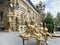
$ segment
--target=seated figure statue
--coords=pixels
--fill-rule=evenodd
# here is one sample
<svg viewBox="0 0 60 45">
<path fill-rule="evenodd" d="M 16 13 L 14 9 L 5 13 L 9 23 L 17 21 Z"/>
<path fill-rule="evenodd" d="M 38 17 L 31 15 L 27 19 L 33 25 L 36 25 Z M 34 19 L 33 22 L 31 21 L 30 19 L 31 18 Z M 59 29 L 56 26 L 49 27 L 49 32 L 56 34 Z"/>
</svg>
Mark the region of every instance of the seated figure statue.
<svg viewBox="0 0 60 45">
<path fill-rule="evenodd" d="M 35 26 L 35 30 L 33 34 L 35 35 L 35 38 L 39 39 L 37 40 L 42 40 L 42 35 L 39 31 L 39 27 L 37 26 Z"/>
<path fill-rule="evenodd" d="M 42 36 L 39 32 L 38 27 L 39 26 L 35 25 L 34 21 L 31 21 L 30 26 L 29 24 L 30 30 L 31 37 L 33 37 L 37 39 L 41 40 L 41 36 Z M 33 22 L 33 23 L 32 24 L 32 22 Z"/>
<path fill-rule="evenodd" d="M 29 38 L 30 36 L 30 30 L 28 24 L 28 22 L 26 22 L 26 28 L 25 32 L 22 33 L 18 35 L 21 37 L 24 38 Z"/>
</svg>

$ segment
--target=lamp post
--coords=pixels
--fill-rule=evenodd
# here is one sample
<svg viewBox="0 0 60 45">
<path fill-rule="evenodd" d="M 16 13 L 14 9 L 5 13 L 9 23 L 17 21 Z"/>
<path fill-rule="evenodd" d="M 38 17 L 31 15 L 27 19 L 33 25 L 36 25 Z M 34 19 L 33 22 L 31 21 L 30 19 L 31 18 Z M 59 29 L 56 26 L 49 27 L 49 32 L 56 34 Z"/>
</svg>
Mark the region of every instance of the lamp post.
<svg viewBox="0 0 60 45">
<path fill-rule="evenodd" d="M 42 22 L 44 20 L 45 14 L 44 12 L 45 8 L 45 4 L 42 4 L 42 11 L 41 9 L 42 13 L 41 11 L 42 15 L 41 13 L 42 17 Z"/>
<path fill-rule="evenodd" d="M 56 27 L 54 22 L 54 28 L 53 33 L 56 34 Z"/>
<path fill-rule="evenodd" d="M 45 10 L 45 4 L 42 4 L 42 10 Z"/>
<path fill-rule="evenodd" d="M 40 0 L 39 6 L 41 6 L 39 8 L 42 20 L 43 22 L 44 18 L 45 13 L 44 12 L 45 8 L 45 4 L 43 4 Z"/>
</svg>

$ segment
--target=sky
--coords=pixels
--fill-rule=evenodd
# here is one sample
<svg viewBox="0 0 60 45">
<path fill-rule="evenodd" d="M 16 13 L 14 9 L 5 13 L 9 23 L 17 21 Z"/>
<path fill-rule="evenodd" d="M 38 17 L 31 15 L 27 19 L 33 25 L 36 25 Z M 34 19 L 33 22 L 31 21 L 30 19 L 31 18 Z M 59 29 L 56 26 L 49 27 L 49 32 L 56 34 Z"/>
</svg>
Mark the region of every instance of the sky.
<svg viewBox="0 0 60 45">
<path fill-rule="evenodd" d="M 32 0 L 30 1 L 34 4 L 40 3 L 38 2 L 43 1 L 41 2 L 45 3 L 46 7 L 45 8 L 45 13 L 49 12 L 54 16 L 52 17 L 56 17 L 57 16 L 57 12 L 60 12 L 60 0 Z"/>
</svg>

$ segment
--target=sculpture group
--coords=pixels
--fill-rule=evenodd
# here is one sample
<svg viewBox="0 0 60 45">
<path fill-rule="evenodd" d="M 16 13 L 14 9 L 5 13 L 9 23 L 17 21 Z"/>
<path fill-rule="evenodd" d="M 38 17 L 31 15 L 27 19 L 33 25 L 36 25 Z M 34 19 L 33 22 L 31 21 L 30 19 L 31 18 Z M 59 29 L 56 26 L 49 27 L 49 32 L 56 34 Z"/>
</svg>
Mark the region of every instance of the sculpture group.
<svg viewBox="0 0 60 45">
<path fill-rule="evenodd" d="M 36 24 L 34 24 L 34 22 L 29 24 L 28 22 L 26 22 L 26 29 L 25 32 L 22 33 L 21 34 L 18 34 L 18 36 L 22 37 L 23 40 L 23 45 L 24 45 L 24 40 L 28 40 L 32 38 L 35 38 L 37 40 L 37 45 L 41 45 L 41 42 L 43 40 L 43 37 L 45 39 L 46 45 L 48 45 L 48 36 L 50 36 L 52 38 L 52 35 L 48 32 L 48 29 L 47 30 L 46 23 L 42 23 L 41 21 L 39 25 Z M 28 43 L 28 45 L 31 45 Z M 29 42 L 29 41 L 28 41 Z"/>
</svg>

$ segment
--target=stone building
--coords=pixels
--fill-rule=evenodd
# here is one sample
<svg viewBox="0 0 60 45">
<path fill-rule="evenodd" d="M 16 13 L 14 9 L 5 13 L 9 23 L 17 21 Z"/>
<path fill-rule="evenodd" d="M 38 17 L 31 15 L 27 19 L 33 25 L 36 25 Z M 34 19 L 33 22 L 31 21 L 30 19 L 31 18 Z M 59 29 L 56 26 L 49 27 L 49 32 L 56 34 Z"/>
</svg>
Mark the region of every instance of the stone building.
<svg viewBox="0 0 60 45">
<path fill-rule="evenodd" d="M 0 0 L 0 29 L 3 28 L 5 28 L 5 30 L 12 31 L 20 30 L 21 25 L 25 25 L 25 22 L 27 21 L 31 22 L 29 21 L 34 20 L 36 24 L 40 24 L 38 23 L 43 20 L 41 20 L 41 15 L 40 14 L 31 2 L 30 0 Z"/>
</svg>

